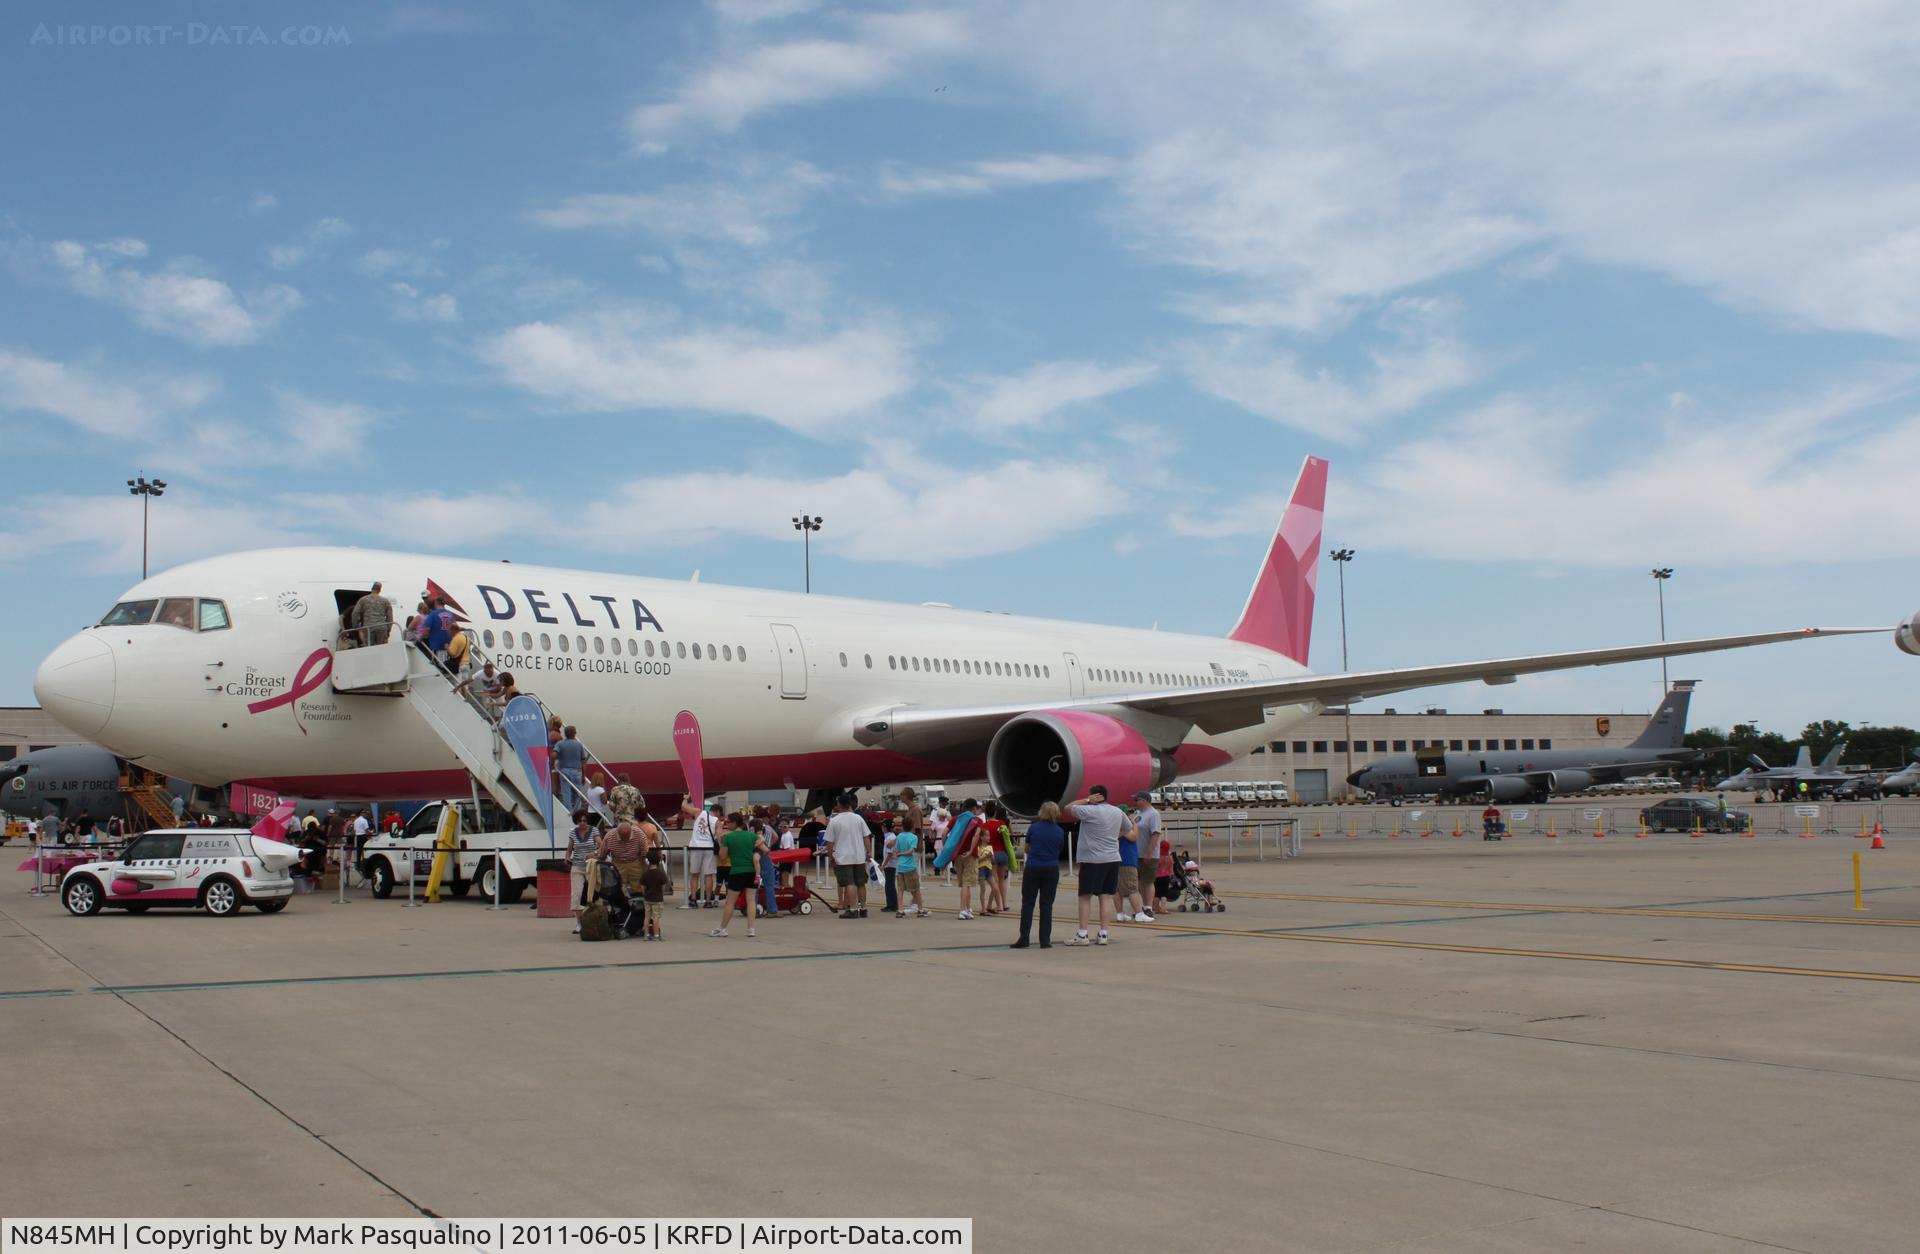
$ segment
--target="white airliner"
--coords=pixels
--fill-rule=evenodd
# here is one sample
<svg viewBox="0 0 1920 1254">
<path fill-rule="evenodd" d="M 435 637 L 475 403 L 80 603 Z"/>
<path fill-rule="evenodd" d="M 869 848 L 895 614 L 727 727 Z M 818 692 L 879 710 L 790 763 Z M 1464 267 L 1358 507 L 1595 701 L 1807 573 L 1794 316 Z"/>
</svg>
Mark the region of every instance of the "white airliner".
<svg viewBox="0 0 1920 1254">
<path fill-rule="evenodd" d="M 811 790 L 923 780 L 984 778 L 1020 814 L 1102 782 L 1119 797 L 1244 756 L 1330 704 L 1438 684 L 1690 654 L 1870 629 L 1809 629 L 1318 677 L 1306 671 L 1327 473 L 1325 461 L 1308 457 L 1237 625 L 1218 638 L 436 556 L 342 548 L 299 548 L 239 553 L 182 565 L 137 584 L 100 622 L 62 643 L 38 669 L 34 689 L 43 706 L 70 729 L 150 768 L 212 786 L 236 781 L 290 796 L 387 799 L 466 795 L 469 783 L 459 761 L 408 702 L 333 687 L 337 616 L 377 581 L 406 595 L 429 587 L 447 596 L 489 655 L 579 732 L 598 758 L 662 805 L 683 790 L 671 729 L 678 711 L 691 709 L 702 723 L 709 790 L 797 787 Z"/>
</svg>

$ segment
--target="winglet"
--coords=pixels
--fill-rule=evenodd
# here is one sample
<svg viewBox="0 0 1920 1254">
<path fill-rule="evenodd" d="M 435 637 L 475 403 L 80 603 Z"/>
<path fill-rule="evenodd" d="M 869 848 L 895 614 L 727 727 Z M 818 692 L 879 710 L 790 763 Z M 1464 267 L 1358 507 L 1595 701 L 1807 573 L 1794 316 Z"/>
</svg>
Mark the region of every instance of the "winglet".
<svg viewBox="0 0 1920 1254">
<path fill-rule="evenodd" d="M 1307 660 L 1312 627 L 1318 564 L 1323 525 L 1328 464 L 1323 458 L 1306 457 L 1287 509 L 1282 516 L 1263 566 L 1255 579 L 1241 616 L 1228 638 L 1273 650 L 1305 666 Z"/>
</svg>

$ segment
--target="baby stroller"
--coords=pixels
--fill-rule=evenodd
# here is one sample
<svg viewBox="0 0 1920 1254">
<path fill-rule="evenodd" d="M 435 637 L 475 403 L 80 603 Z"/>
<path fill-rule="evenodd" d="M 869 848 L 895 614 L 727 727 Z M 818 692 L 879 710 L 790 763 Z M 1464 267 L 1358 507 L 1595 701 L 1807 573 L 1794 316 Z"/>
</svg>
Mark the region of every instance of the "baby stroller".
<svg viewBox="0 0 1920 1254">
<path fill-rule="evenodd" d="M 629 893 L 617 870 L 610 862 L 602 860 L 594 864 L 598 879 L 594 897 L 581 921 L 581 940 L 622 939 L 639 933 L 644 927 L 644 904 Z M 590 923 L 593 915 L 604 910 L 607 936 L 596 935 L 599 929 Z"/>
<path fill-rule="evenodd" d="M 1226 912 L 1226 904 L 1217 897 L 1213 883 L 1201 875 L 1197 862 L 1190 860 L 1185 862 L 1177 877 L 1179 897 L 1175 909 L 1184 912 Z"/>
</svg>

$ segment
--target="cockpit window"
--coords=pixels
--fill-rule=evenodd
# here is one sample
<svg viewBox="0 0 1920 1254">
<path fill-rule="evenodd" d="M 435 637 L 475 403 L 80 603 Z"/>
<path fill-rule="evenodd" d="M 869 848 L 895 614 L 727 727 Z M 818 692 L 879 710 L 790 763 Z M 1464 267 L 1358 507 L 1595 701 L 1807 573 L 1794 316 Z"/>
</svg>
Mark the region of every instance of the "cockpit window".
<svg viewBox="0 0 1920 1254">
<path fill-rule="evenodd" d="M 201 598 L 199 602 L 199 630 L 205 632 L 225 629 L 230 626 L 227 609 L 222 601 Z"/>
<path fill-rule="evenodd" d="M 174 626 L 191 631 L 196 629 L 196 616 L 194 600 L 190 598 L 169 598 L 162 601 L 155 620 L 158 624 Z"/>
<path fill-rule="evenodd" d="M 137 625 L 143 625 L 151 622 L 158 604 L 157 600 L 135 600 L 116 604 L 101 621 L 98 625 L 107 627 Z"/>
</svg>

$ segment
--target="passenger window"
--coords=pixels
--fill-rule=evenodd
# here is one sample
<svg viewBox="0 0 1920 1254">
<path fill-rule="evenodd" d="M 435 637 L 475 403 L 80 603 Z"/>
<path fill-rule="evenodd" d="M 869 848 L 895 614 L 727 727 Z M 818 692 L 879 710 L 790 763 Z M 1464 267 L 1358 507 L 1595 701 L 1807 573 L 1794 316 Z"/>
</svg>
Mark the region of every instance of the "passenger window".
<svg viewBox="0 0 1920 1254">
<path fill-rule="evenodd" d="M 533 647 L 533 642 L 530 633 L 522 632 L 520 635 L 521 646 L 522 650 L 530 652 Z"/>
<path fill-rule="evenodd" d="M 702 654 L 701 645 L 696 641 L 692 646 L 692 656 L 694 660 L 701 660 Z"/>
<path fill-rule="evenodd" d="M 569 651 L 569 645 L 568 638 L 561 634 L 558 638 L 558 643 L 559 651 L 564 653 Z"/>
<path fill-rule="evenodd" d="M 707 647 L 707 654 L 708 660 L 716 660 L 720 657 L 715 646 L 708 642 Z"/>
<path fill-rule="evenodd" d="M 848 655 L 844 652 L 839 652 L 838 657 L 840 665 L 845 669 L 848 665 Z"/>
<path fill-rule="evenodd" d="M 736 646 L 736 654 L 737 660 L 744 663 L 746 660 L 746 651 L 744 646 Z"/>
<path fill-rule="evenodd" d="M 915 672 L 919 672 L 922 668 L 921 664 L 922 659 L 916 657 L 912 659 L 912 668 Z"/>
<path fill-rule="evenodd" d="M 731 662 L 733 658 L 732 646 L 722 646 L 722 660 Z"/>
<path fill-rule="evenodd" d="M 640 655 L 640 642 L 636 639 L 629 639 L 627 642 L 627 651 L 630 656 L 637 657 Z"/>
<path fill-rule="evenodd" d="M 547 633 L 541 633 L 539 640 L 539 646 L 542 651 L 549 651 L 551 648 L 551 636 Z"/>
<path fill-rule="evenodd" d="M 117 626 L 145 625 L 151 622 L 158 604 L 158 600 L 138 600 L 116 604 L 97 625 L 110 627 Z"/>
<path fill-rule="evenodd" d="M 586 652 L 586 640 L 584 636 L 575 636 L 576 651 L 583 654 Z"/>
<path fill-rule="evenodd" d="M 492 649 L 495 643 L 495 636 L 491 629 L 484 629 L 482 633 L 482 641 L 485 648 Z"/>
<path fill-rule="evenodd" d="M 888 655 L 889 670 L 893 670 L 897 669 L 895 655 Z"/>
<path fill-rule="evenodd" d="M 226 606 L 219 600 L 202 599 L 199 603 L 199 630 L 204 632 L 227 629 L 230 625 Z"/>
<path fill-rule="evenodd" d="M 605 654 L 605 640 L 601 637 L 597 636 L 593 638 L 595 655 Z M 616 640 L 616 652 L 619 644 Z"/>
<path fill-rule="evenodd" d="M 652 639 L 645 640 L 645 655 L 649 657 L 655 656 L 655 645 Z"/>
<path fill-rule="evenodd" d="M 681 642 L 676 645 L 676 656 L 682 659 L 687 658 L 687 649 L 685 643 Z"/>
<path fill-rule="evenodd" d="M 867 669 L 873 669 L 874 665 L 872 655 L 869 653 L 864 655 L 864 661 Z"/>
<path fill-rule="evenodd" d="M 177 627 L 190 631 L 195 630 L 195 612 L 194 601 L 189 598 L 169 598 L 161 602 L 156 620 L 159 624 Z"/>
</svg>

